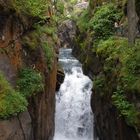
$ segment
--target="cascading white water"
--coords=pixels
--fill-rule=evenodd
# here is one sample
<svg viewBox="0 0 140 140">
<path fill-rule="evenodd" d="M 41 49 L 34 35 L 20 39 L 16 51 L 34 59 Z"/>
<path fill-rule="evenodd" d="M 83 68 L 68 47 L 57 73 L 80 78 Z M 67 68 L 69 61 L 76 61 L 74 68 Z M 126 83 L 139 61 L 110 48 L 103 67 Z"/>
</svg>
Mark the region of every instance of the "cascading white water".
<svg viewBox="0 0 140 140">
<path fill-rule="evenodd" d="M 55 130 L 55 135 L 54 140 L 93 140 L 93 117 L 90 106 L 90 99 L 92 86 L 92 82 L 88 77 L 84 75 L 82 71 L 82 67 L 79 61 L 74 58 L 71 54 L 72 49 L 60 49 L 60 52 L 59 61 L 63 68 L 65 73 L 65 78 L 63 83 L 61 86 L 59 91 L 56 96 L 56 105 Z"/>
</svg>

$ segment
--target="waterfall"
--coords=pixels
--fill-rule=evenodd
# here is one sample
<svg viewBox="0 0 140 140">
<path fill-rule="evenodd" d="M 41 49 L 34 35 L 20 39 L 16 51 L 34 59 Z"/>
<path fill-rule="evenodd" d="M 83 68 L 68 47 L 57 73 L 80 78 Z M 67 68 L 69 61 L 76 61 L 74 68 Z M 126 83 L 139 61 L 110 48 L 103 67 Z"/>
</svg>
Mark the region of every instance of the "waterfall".
<svg viewBox="0 0 140 140">
<path fill-rule="evenodd" d="M 55 133 L 54 140 L 93 140 L 93 117 L 92 112 L 90 106 L 90 99 L 92 86 L 92 82 L 88 77 L 83 74 L 82 67 L 81 63 L 73 57 L 71 53 L 73 51 L 70 49 L 66 49 L 62 48 L 61 50 L 60 48 L 59 62 L 64 70 L 65 74 L 65 78 L 63 83 L 60 88 L 60 89 L 56 94 L 56 105 L 55 126 Z"/>
</svg>

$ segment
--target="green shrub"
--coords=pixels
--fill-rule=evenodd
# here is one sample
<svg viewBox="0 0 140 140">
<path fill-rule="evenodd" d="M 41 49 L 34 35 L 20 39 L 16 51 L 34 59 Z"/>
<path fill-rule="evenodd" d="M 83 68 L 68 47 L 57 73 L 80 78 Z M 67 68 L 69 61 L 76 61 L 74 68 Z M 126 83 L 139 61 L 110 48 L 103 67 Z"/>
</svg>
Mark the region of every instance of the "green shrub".
<svg viewBox="0 0 140 140">
<path fill-rule="evenodd" d="M 84 10 L 81 15 L 79 19 L 79 17 L 77 17 L 77 24 L 80 30 L 80 31 L 85 32 L 89 29 L 90 25 L 89 24 L 90 17 L 89 16 L 88 10 Z"/>
<path fill-rule="evenodd" d="M 28 15 L 30 16 L 43 18 L 47 15 L 45 15 L 48 9 L 49 3 L 49 1 L 47 0 L 22 0 L 24 1 L 18 0 L 12 0 L 13 6 L 17 12 L 18 13 Z"/>
<path fill-rule="evenodd" d="M 18 88 L 21 94 L 22 93 L 25 97 L 29 97 L 38 93 L 39 92 L 43 91 L 44 86 L 43 83 L 43 78 L 41 74 L 32 69 L 28 68 L 23 68 L 25 69 L 21 69 L 19 73 L 19 78 L 17 82 Z"/>
<path fill-rule="evenodd" d="M 0 71 L 0 118 L 3 119 L 10 118 L 8 117 L 14 116 L 21 112 L 25 111 L 27 108 L 27 104 L 28 106 L 26 99 L 19 93 L 14 90 L 5 78 L 3 74 Z"/>
<path fill-rule="evenodd" d="M 139 112 L 137 111 L 135 106 L 127 100 L 123 92 L 123 90 L 120 90 L 120 89 L 116 91 L 112 97 L 113 101 L 113 103 L 120 112 L 120 115 L 124 117 L 128 125 L 137 127 L 139 120 L 138 121 Z"/>
<path fill-rule="evenodd" d="M 94 35 L 96 38 L 97 39 L 105 39 L 114 34 L 115 30 L 114 25 L 115 22 L 119 20 L 122 14 L 122 13 L 119 12 L 119 8 L 118 10 L 117 7 L 113 4 L 108 4 L 101 6 L 95 13 L 93 17 L 89 22 L 90 29 L 93 30 L 94 30 Z"/>
<path fill-rule="evenodd" d="M 105 40 L 101 40 L 98 45 L 96 49 L 97 54 L 102 57 L 107 59 L 111 59 L 120 58 L 121 62 L 122 61 L 128 57 L 131 51 L 131 48 L 128 47 L 128 44 L 127 39 L 123 38 L 112 37 L 110 38 L 109 39 L 104 41 Z"/>
<path fill-rule="evenodd" d="M 105 41 L 101 41 L 96 49 L 96 52 L 100 58 L 101 57 L 104 61 L 104 65 L 103 67 L 105 72 L 111 72 L 110 74 L 114 75 L 117 74 L 117 76 L 119 83 L 125 91 L 131 91 L 129 92 L 135 91 L 140 92 L 140 70 L 140 66 L 139 61 L 140 63 L 140 57 L 139 55 L 140 51 L 139 47 L 140 45 L 138 43 L 136 46 L 132 47 L 128 47 L 128 44 L 126 39 L 120 38 L 111 38 Z"/>
<path fill-rule="evenodd" d="M 99 90 L 103 88 L 104 88 L 105 82 L 105 76 L 103 75 L 98 75 L 100 76 L 96 76 L 94 79 L 94 81 L 93 85 L 94 89 Z"/>
</svg>

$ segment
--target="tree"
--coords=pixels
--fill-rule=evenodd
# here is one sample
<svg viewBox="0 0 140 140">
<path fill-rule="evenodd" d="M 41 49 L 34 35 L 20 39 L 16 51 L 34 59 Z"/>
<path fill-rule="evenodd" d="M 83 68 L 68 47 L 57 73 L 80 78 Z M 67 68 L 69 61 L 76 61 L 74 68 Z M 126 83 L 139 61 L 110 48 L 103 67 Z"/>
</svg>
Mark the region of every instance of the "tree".
<svg viewBox="0 0 140 140">
<path fill-rule="evenodd" d="M 128 0 L 127 6 L 127 10 L 128 22 L 128 41 L 130 45 L 133 45 L 135 42 L 137 27 L 137 20 L 136 9 L 135 0 Z"/>
</svg>

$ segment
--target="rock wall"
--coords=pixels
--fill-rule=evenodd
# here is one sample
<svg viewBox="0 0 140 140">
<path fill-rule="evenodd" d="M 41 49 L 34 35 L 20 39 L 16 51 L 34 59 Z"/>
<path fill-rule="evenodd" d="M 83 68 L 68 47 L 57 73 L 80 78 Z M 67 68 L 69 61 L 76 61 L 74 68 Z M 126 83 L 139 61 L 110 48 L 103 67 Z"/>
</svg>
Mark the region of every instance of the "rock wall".
<svg viewBox="0 0 140 140">
<path fill-rule="evenodd" d="M 104 37 L 101 37 L 101 40 L 96 39 L 98 38 L 95 33 L 96 25 L 99 30 L 103 31 L 104 26 L 100 28 L 101 21 L 93 27 L 94 19 L 96 13 L 92 14 L 94 9 L 92 8 L 94 4 L 92 0 L 90 2 L 90 13 L 83 18 L 81 17 L 82 20 L 80 24 L 80 17 L 77 21 L 78 28 L 76 32 L 77 32 L 75 39 L 75 43 L 73 53 L 81 62 L 83 65 L 84 73 L 88 75 L 93 81 L 93 91 L 91 99 L 91 106 L 94 113 L 95 133 L 101 140 L 140 140 L 139 127 L 139 121 L 137 122 L 137 126 L 133 124 L 133 125 L 129 123 L 125 116 L 130 117 L 135 113 L 130 113 L 129 107 L 125 107 L 128 103 L 136 108 L 139 115 L 139 108 L 138 105 L 140 101 L 139 95 L 140 94 L 136 95 L 137 91 L 133 90 L 126 90 L 121 93 L 125 98 L 129 102 L 118 101 L 118 106 L 123 103 L 123 107 L 121 109 L 117 107 L 114 103 L 113 98 L 113 94 L 114 96 L 116 90 L 122 83 L 120 79 L 124 76 L 120 71 L 122 72 L 118 67 L 124 68 L 125 67 L 120 60 L 126 56 L 121 57 L 121 55 L 116 55 L 117 54 L 114 50 L 119 47 L 119 43 L 118 44 L 113 40 L 113 45 L 110 45 L 111 50 L 109 52 L 105 43 L 103 48 L 99 45 L 100 41 L 104 40 Z M 140 17 L 139 6 L 140 8 L 139 1 L 140 0 L 136 0 L 136 9 L 138 17 Z M 86 24 L 87 18 L 90 14 L 93 15 L 89 19 L 89 24 Z M 127 45 L 124 44 L 120 47 L 126 47 L 125 51 L 127 54 Z M 120 110 L 124 107 L 125 109 L 125 115 Z M 120 42 L 121 39 L 115 34 L 114 35 L 118 40 Z M 101 54 L 97 51 L 104 49 Z M 86 21 L 83 27 L 83 21 Z M 93 26 L 89 25 L 91 20 L 92 25 Z M 138 121 L 140 117 L 137 114 Z M 129 120 L 132 120 L 136 117 L 133 117 Z M 81 29 L 85 27 L 85 31 Z M 113 59 L 114 55 L 117 59 Z M 132 63 L 130 59 L 128 63 Z M 127 12 L 127 5 L 125 9 Z M 106 57 L 106 52 L 108 57 Z M 83 15 L 85 14 L 83 11 Z M 121 74 L 121 78 L 119 77 Z M 121 50 L 120 53 L 121 54 Z"/>
<path fill-rule="evenodd" d="M 32 140 L 34 139 L 33 135 L 33 131 L 32 127 L 31 118 L 28 111 L 26 112 L 21 113 L 18 117 L 12 118 L 8 120 L 1 120 L 0 123 L 0 139 L 3 140 Z"/>
<path fill-rule="evenodd" d="M 74 46 L 74 39 L 76 32 L 75 33 L 76 29 L 76 25 L 74 21 L 70 20 L 66 20 L 60 24 L 58 32 L 59 34 L 58 33 L 60 41 L 60 46 L 63 47 L 68 48 L 66 47 L 70 48 Z"/>
<path fill-rule="evenodd" d="M 52 140 L 54 133 L 54 126 L 55 100 L 56 79 L 57 71 L 57 59 L 55 54 L 54 56 L 51 70 L 49 71 L 44 59 L 43 55 L 43 51 L 40 47 L 34 51 L 27 52 L 26 48 L 21 44 L 21 38 L 23 35 L 26 36 L 26 32 L 30 30 L 32 24 L 32 20 L 27 19 L 23 17 L 22 18 L 18 16 L 10 11 L 6 11 L 3 7 L 0 11 L 0 71 L 2 71 L 9 82 L 13 87 L 16 87 L 17 74 L 19 69 L 25 66 L 29 66 L 30 68 L 37 69 L 45 77 L 44 81 L 45 87 L 44 91 L 34 96 L 29 98 L 28 110 L 22 113 L 15 117 L 10 118 L 7 120 L 0 120 L 0 140 Z M 1 3 L 4 1 L 0 1 L 0 5 Z"/>
<path fill-rule="evenodd" d="M 118 111 L 112 103 L 110 95 L 110 93 L 109 93 L 106 95 L 102 95 L 102 93 L 94 89 L 94 87 L 93 86 L 93 91 L 91 99 L 91 105 L 94 115 L 94 130 L 95 138 L 96 140 L 97 136 L 101 139 L 99 140 L 139 140 L 139 135 L 135 129 L 135 128 L 128 125 L 125 120 L 124 117 L 120 116 Z M 77 44 L 76 42 L 73 52 L 74 56 L 78 58 L 81 62 L 83 65 L 83 69 L 85 74 L 86 74 L 92 79 L 94 79 L 94 77 L 102 73 L 103 73 L 103 61 L 95 54 L 97 53 L 92 52 L 90 47 L 85 47 L 87 48 L 86 50 L 82 50 L 79 46 L 79 41 Z M 110 86 L 107 88 L 111 93 L 113 86 L 114 83 L 110 83 Z M 80 37 L 80 33 L 76 36 Z M 83 35 L 83 33 L 81 38 L 82 40 Z"/>
</svg>

